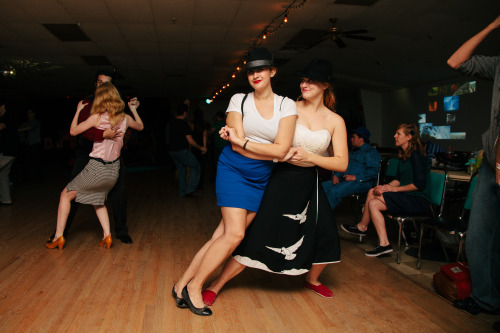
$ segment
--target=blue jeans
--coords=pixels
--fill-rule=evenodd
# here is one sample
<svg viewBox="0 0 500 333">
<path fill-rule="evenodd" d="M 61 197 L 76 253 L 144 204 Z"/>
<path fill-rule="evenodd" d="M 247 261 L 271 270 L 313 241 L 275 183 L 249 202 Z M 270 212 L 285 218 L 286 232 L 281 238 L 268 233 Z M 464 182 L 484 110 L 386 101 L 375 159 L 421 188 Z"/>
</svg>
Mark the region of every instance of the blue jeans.
<svg viewBox="0 0 500 333">
<path fill-rule="evenodd" d="M 331 180 L 322 182 L 323 188 L 325 192 L 329 202 L 332 210 L 340 203 L 343 198 L 355 193 L 361 193 L 368 192 L 372 186 L 372 184 L 368 182 L 348 181 L 342 181 L 335 185 L 334 185 Z"/>
<path fill-rule="evenodd" d="M 195 191 L 198 185 L 200 178 L 201 171 L 201 167 L 199 163 L 193 153 L 186 149 L 176 151 L 168 151 L 175 164 L 178 172 L 179 191 L 178 193 L 180 198 Z M 187 171 L 187 167 L 191 168 L 190 169 L 189 184 L 186 179 Z"/>
<path fill-rule="evenodd" d="M 473 195 L 471 211 L 466 238 L 466 252 L 471 274 L 472 286 L 472 293 L 471 297 L 485 310 L 494 311 L 500 310 L 500 187 L 495 180 L 495 172 L 485 160 L 480 169 L 476 186 Z"/>
</svg>

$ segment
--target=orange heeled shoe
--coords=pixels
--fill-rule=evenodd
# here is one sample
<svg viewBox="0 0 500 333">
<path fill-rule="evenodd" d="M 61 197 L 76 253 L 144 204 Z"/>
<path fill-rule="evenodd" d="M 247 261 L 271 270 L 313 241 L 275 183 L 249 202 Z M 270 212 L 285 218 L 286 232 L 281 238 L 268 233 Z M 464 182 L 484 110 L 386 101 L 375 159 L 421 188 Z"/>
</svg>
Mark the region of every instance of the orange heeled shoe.
<svg viewBox="0 0 500 333">
<path fill-rule="evenodd" d="M 108 235 L 108 236 L 100 241 L 99 246 L 102 247 L 106 246 L 108 250 L 109 248 L 110 250 L 110 248 L 112 244 L 112 240 L 111 235 Z"/>
<path fill-rule="evenodd" d="M 64 246 L 65 242 L 65 240 L 63 236 L 62 236 L 57 239 L 58 240 L 53 241 L 49 241 L 45 244 L 47 248 L 52 249 L 53 249 L 56 247 L 57 247 L 62 250 Z"/>
</svg>

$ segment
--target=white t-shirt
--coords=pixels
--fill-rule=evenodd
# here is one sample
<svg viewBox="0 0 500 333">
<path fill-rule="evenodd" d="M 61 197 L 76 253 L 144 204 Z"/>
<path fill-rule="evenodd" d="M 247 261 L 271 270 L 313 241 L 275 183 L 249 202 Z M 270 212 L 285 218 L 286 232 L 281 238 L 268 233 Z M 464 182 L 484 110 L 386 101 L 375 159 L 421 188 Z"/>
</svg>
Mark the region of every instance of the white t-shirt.
<svg viewBox="0 0 500 333">
<path fill-rule="evenodd" d="M 281 118 L 289 116 L 297 115 L 295 102 L 289 98 L 274 94 L 274 113 L 272 119 L 264 119 L 260 114 L 256 108 L 254 100 L 254 92 L 248 94 L 244 104 L 243 128 L 245 133 L 245 138 L 253 142 L 260 143 L 273 143 L 277 134 Z M 228 108 L 225 112 L 237 112 L 241 114 L 241 105 L 245 94 L 240 93 L 232 96 Z"/>
</svg>

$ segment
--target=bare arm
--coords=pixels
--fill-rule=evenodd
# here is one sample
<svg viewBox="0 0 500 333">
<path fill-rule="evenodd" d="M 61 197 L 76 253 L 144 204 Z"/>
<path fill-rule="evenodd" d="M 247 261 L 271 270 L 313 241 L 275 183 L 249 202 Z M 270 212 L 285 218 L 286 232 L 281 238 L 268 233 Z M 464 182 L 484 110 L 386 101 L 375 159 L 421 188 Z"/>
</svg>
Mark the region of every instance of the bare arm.
<svg viewBox="0 0 500 333">
<path fill-rule="evenodd" d="M 191 134 L 185 136 L 187 141 L 188 141 L 190 145 L 198 149 L 204 153 L 207 151 L 207 148 L 199 145 L 193 138 Z"/>
<path fill-rule="evenodd" d="M 332 140 L 333 156 L 328 157 L 310 153 L 306 151 L 301 147 L 297 148 L 297 151 L 290 160 L 290 162 L 295 163 L 308 162 L 328 170 L 344 172 L 347 168 L 348 164 L 348 157 L 347 134 L 346 128 L 344 120 L 339 116 L 333 113 L 331 120 L 333 127 Z"/>
<path fill-rule="evenodd" d="M 93 115 L 84 121 L 78 124 L 78 120 L 80 112 L 84 108 L 87 103 L 84 104 L 83 101 L 80 101 L 77 107 L 77 112 L 76 110 L 75 115 L 71 124 L 70 131 L 71 136 L 75 136 L 84 132 L 92 127 L 94 127 L 98 125 L 100 120 L 100 115 L 96 114 Z"/>
<path fill-rule="evenodd" d="M 469 59 L 472 55 L 475 50 L 478 46 L 493 30 L 497 29 L 500 25 L 500 16 L 499 16 L 485 28 L 467 41 L 454 52 L 447 62 L 448 65 L 456 70 L 463 63 Z"/>
<path fill-rule="evenodd" d="M 275 142 L 271 144 L 251 142 L 244 138 L 244 136 L 239 136 L 237 129 L 233 128 L 229 128 L 229 139 L 232 144 L 242 147 L 246 144 L 245 149 L 246 151 L 269 158 L 276 158 L 281 159 L 285 157 L 289 150 L 292 144 L 297 116 L 293 115 L 282 118 L 279 123 L 278 132 L 274 141 Z M 228 116 L 228 126 L 231 127 L 231 123 L 230 116 Z M 240 124 L 241 131 L 242 131 L 242 125 Z M 240 123 L 241 124 L 241 114 L 240 117 Z"/>
<path fill-rule="evenodd" d="M 129 101 L 128 104 L 131 111 L 134 117 L 134 118 L 131 117 L 127 115 L 127 126 L 131 128 L 136 130 L 141 131 L 145 128 L 144 127 L 142 120 L 137 112 L 137 106 L 139 106 L 135 104 L 131 101 Z"/>
</svg>

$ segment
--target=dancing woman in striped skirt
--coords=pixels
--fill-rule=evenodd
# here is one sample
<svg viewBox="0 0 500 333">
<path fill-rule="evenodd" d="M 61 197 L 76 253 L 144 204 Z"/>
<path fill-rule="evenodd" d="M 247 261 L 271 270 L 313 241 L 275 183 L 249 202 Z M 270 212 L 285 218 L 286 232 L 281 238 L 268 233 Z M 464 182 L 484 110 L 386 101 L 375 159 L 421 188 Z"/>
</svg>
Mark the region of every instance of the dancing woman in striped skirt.
<svg viewBox="0 0 500 333">
<path fill-rule="evenodd" d="M 80 101 L 71 125 L 70 133 L 73 137 L 93 127 L 104 130 L 111 127 L 118 128 L 119 136 L 113 140 L 107 139 L 94 143 L 89 162 L 81 173 L 76 176 L 64 189 L 61 193 L 57 217 L 57 225 L 55 234 L 52 240 L 46 243 L 47 247 L 52 249 L 56 247 L 63 248 L 65 241 L 63 234 L 70 209 L 70 202 L 75 199 L 80 203 L 93 205 L 103 230 L 103 237 L 98 246 L 110 248 L 112 241 L 110 233 L 110 226 L 108 213 L 105 204 L 106 196 L 115 184 L 118 177 L 120 163 L 119 159 L 123 141 L 123 137 L 128 127 L 141 131 L 144 127 L 142 121 L 137 112 L 135 103 L 127 103 L 134 117 L 126 115 L 124 111 L 125 105 L 117 90 L 111 82 L 106 82 L 97 87 L 90 117 L 78 125 L 78 116 L 86 104 Z"/>
</svg>

